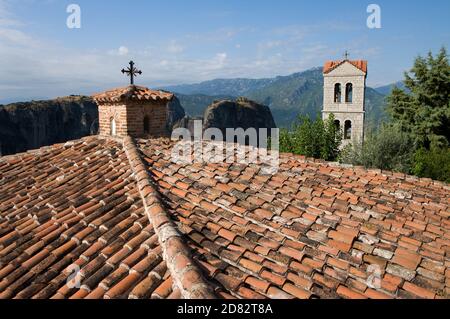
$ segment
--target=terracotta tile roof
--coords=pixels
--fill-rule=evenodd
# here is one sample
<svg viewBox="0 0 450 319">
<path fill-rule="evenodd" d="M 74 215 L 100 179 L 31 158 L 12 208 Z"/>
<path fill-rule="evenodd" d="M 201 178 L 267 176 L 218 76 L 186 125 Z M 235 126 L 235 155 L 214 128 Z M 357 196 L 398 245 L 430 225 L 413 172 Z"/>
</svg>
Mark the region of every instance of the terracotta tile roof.
<svg viewBox="0 0 450 319">
<path fill-rule="evenodd" d="M 186 237 L 195 257 L 211 282 L 233 297 L 319 298 L 395 298 L 407 296 L 426 297 L 448 297 L 449 290 L 450 212 L 450 189 L 449 185 L 388 172 L 351 168 L 307 160 L 299 156 L 282 154 L 280 171 L 274 176 L 259 175 L 260 165 L 216 164 L 179 165 L 170 162 L 172 143 L 163 140 L 141 141 L 139 145 L 150 173 L 155 178 L 169 211 Z M 380 288 L 370 288 L 367 282 L 369 265 L 378 265 L 381 272 Z"/>
<path fill-rule="evenodd" d="M 191 299 L 195 299 L 214 298 L 214 295 L 208 283 L 204 282 L 200 269 L 193 262 L 190 255 L 190 251 L 184 242 L 179 232 L 164 207 L 156 186 L 151 184 L 147 170 L 131 137 L 124 137 L 124 148 L 135 176 L 140 194 L 144 204 L 146 214 L 158 237 L 162 252 L 168 268 L 170 270 L 174 283 L 179 289 L 181 296 Z"/>
<path fill-rule="evenodd" d="M 157 297 L 172 292 L 171 286 L 164 292 L 162 286 L 171 278 L 153 227 L 144 211 L 144 207 L 126 155 L 120 143 L 98 139 L 94 137 L 65 144 L 44 148 L 36 152 L 0 159 L 0 298 L 86 298 Z M 70 289 L 66 284 L 72 264 L 81 267 L 82 284 L 80 289 Z"/>
<path fill-rule="evenodd" d="M 290 154 L 281 154 L 279 173 L 272 176 L 260 174 L 261 164 L 248 165 L 224 163 L 208 164 L 174 164 L 170 159 L 173 142 L 165 139 L 116 141 L 91 137 L 61 145 L 55 145 L 35 152 L 0 158 L 0 298 L 339 298 L 448 298 L 450 293 L 450 185 L 384 171 L 353 168 L 310 160 Z M 66 283 L 72 264 L 80 266 L 81 287 L 69 289 Z M 369 277 L 374 264 L 380 271 L 379 285 L 372 285 Z"/>
<path fill-rule="evenodd" d="M 323 69 L 323 73 L 325 74 L 330 72 L 342 64 L 347 61 L 365 73 L 367 73 L 367 61 L 363 60 L 340 60 L 336 61 L 326 61 Z"/>
<path fill-rule="evenodd" d="M 140 101 L 171 101 L 173 97 L 173 93 L 162 91 L 152 90 L 142 86 L 130 85 L 130 86 L 118 88 L 101 93 L 95 94 L 92 96 L 96 102 L 110 102 L 133 101 L 131 100 Z"/>
</svg>

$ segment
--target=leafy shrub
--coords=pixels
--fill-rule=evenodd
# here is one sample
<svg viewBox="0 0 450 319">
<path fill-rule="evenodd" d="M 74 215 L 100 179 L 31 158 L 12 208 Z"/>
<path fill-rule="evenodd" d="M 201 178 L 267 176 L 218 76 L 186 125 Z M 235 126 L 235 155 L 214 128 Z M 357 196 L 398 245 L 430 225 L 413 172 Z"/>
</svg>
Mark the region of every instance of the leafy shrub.
<svg viewBox="0 0 450 319">
<path fill-rule="evenodd" d="M 411 168 L 414 152 L 414 145 L 412 137 L 408 134 L 400 130 L 398 126 L 383 125 L 377 133 L 369 134 L 362 145 L 350 145 L 344 148 L 340 155 L 340 161 L 344 163 L 356 165 L 361 165 L 367 168 L 376 168 L 401 172 L 405 173 L 409 173 Z"/>
<path fill-rule="evenodd" d="M 300 117 L 291 130 L 281 130 L 280 135 L 280 152 L 287 152 L 331 161 L 337 159 L 339 152 L 339 148 L 342 138 L 342 134 L 336 127 L 334 123 L 334 115 L 331 114 L 329 118 L 325 121 L 324 121 L 318 117 L 315 121 L 311 121 L 309 117 L 306 116 Z"/>
<path fill-rule="evenodd" d="M 427 150 L 422 148 L 415 153 L 414 160 L 414 165 L 411 171 L 416 175 L 420 177 L 428 177 L 437 180 L 443 181 L 450 182 L 450 148 L 432 148 L 431 150 Z"/>
</svg>

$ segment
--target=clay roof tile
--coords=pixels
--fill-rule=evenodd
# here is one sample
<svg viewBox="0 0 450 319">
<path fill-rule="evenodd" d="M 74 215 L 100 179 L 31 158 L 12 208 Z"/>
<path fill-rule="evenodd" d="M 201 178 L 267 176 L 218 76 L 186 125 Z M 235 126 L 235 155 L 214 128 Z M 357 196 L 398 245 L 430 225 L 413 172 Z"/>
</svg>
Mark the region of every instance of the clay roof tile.
<svg viewBox="0 0 450 319">
<path fill-rule="evenodd" d="M 339 60 L 335 61 L 326 61 L 323 68 L 323 73 L 326 74 L 337 68 L 337 67 L 341 65 L 345 62 L 349 62 L 357 68 L 361 70 L 362 72 L 367 73 L 367 61 L 363 60 Z"/>
<path fill-rule="evenodd" d="M 159 90 L 152 90 L 148 88 L 134 85 L 129 85 L 131 86 L 122 87 L 106 91 L 101 93 L 95 94 L 91 97 L 98 103 L 115 103 L 129 101 L 157 101 L 168 102 L 172 100 L 174 96 L 173 93 L 168 92 Z"/>
<path fill-rule="evenodd" d="M 0 198 L 0 298 L 208 298 L 212 297 L 277 298 L 400 298 L 404 297 L 441 298 L 449 294 L 449 264 L 446 259 L 450 239 L 450 187 L 446 184 L 383 171 L 368 170 L 315 161 L 290 154 L 280 154 L 280 170 L 272 176 L 259 175 L 260 162 L 247 165 L 226 163 L 176 164 L 169 161 L 174 142 L 163 139 L 117 141 L 102 137 L 89 137 L 67 144 L 49 146 L 38 151 L 0 158 L 1 191 Z M 72 289 L 65 284 L 72 267 L 79 267 L 84 276 L 82 290 Z M 366 281 L 375 269 L 381 272 L 380 287 L 371 287 Z M 141 98 L 150 99 L 152 94 L 142 94 Z M 105 149 L 113 151 L 116 156 L 109 156 Z"/>
</svg>

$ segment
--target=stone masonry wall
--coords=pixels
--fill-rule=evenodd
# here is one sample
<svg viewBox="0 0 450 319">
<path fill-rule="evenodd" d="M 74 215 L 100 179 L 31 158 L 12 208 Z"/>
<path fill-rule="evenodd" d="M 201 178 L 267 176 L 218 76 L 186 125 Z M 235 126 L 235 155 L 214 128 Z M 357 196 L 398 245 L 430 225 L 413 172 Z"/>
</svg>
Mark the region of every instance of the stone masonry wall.
<svg viewBox="0 0 450 319">
<path fill-rule="evenodd" d="M 98 106 L 99 116 L 99 135 L 110 135 L 111 129 L 111 119 L 114 118 L 116 123 L 116 131 L 117 135 L 121 136 L 126 135 L 127 131 L 127 120 L 126 122 L 127 114 L 127 110 L 125 105 L 103 104 Z"/>
<path fill-rule="evenodd" d="M 330 114 L 333 113 L 343 129 L 345 121 L 350 120 L 352 124 L 352 129 L 351 140 L 343 140 L 343 146 L 351 142 L 354 143 L 363 141 L 364 135 L 364 127 L 365 107 L 364 103 L 365 99 L 365 84 L 366 74 L 348 62 L 343 64 L 327 74 L 324 74 L 324 89 L 323 112 L 323 119 L 327 119 Z M 347 83 L 352 83 L 353 87 L 352 102 L 345 102 L 345 89 Z M 336 82 L 341 84 L 341 102 L 334 102 L 334 90 Z"/>
<path fill-rule="evenodd" d="M 167 136 L 168 134 L 166 123 L 167 123 L 167 109 L 168 105 L 163 103 L 151 105 L 146 105 L 144 108 L 144 116 L 148 116 L 150 121 L 150 129 L 149 136 L 156 137 Z"/>
<path fill-rule="evenodd" d="M 147 118 L 149 122 L 149 136 L 156 137 L 167 136 L 168 134 L 166 126 L 167 116 L 167 104 L 161 102 L 157 103 L 145 102 L 147 103 L 137 102 L 133 103 L 127 103 L 126 105 L 106 104 L 99 105 L 99 135 L 110 135 L 111 129 L 111 118 L 114 118 L 116 123 L 116 136 L 124 136 L 128 135 L 136 137 L 142 137 L 147 134 L 144 133 L 144 120 Z"/>
<path fill-rule="evenodd" d="M 350 143 L 359 143 L 363 141 L 364 135 L 364 113 L 335 112 L 323 112 L 323 119 L 326 120 L 331 113 L 334 113 L 335 119 L 339 121 L 341 129 L 344 130 L 345 121 L 350 120 L 352 124 L 352 131 L 350 140 L 342 140 L 342 147 L 343 147 Z"/>
</svg>

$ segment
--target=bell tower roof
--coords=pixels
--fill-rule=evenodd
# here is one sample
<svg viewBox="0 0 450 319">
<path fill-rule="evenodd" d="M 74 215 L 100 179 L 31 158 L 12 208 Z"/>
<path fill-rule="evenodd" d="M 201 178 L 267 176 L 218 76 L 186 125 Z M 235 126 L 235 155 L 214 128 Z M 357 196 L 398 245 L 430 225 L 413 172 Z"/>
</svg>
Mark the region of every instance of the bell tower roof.
<svg viewBox="0 0 450 319">
<path fill-rule="evenodd" d="M 363 72 L 367 74 L 367 61 L 365 60 L 351 60 L 343 59 L 345 60 L 329 61 L 325 62 L 323 69 L 323 74 L 327 74 L 346 62 L 348 62 Z"/>
</svg>

